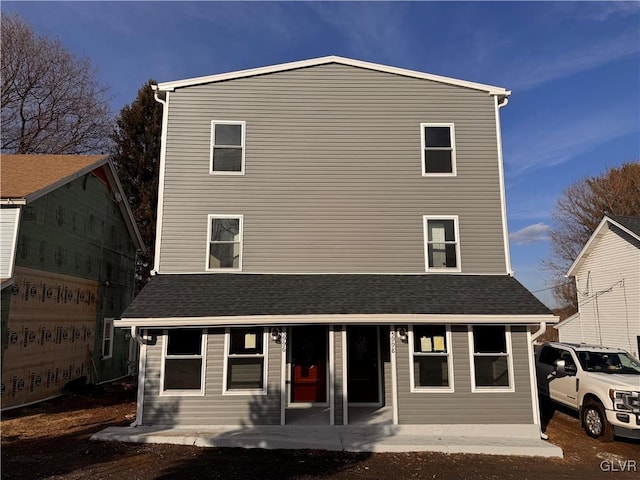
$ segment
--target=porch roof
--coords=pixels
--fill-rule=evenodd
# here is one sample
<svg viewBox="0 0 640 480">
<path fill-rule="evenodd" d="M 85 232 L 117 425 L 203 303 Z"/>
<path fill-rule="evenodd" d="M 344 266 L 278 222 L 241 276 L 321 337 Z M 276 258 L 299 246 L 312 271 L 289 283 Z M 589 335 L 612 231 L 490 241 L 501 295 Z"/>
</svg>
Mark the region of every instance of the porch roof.
<svg viewBox="0 0 640 480">
<path fill-rule="evenodd" d="M 327 321 L 336 316 L 343 316 L 346 324 L 351 317 L 358 323 L 363 323 L 370 316 L 378 317 L 371 322 L 385 323 L 395 316 L 399 322 L 409 317 L 442 316 L 496 317 L 507 323 L 534 323 L 555 320 L 550 310 L 513 277 L 506 275 L 450 275 L 434 274 L 400 275 L 368 274 L 160 274 L 153 277 L 122 315 L 119 325 L 169 325 L 174 318 L 176 325 L 197 324 L 208 321 L 214 324 L 236 324 L 242 318 L 245 323 L 255 323 L 262 319 L 262 323 L 297 323 L 307 318 L 315 324 L 320 316 Z M 514 315 L 521 319 L 504 320 Z"/>
</svg>

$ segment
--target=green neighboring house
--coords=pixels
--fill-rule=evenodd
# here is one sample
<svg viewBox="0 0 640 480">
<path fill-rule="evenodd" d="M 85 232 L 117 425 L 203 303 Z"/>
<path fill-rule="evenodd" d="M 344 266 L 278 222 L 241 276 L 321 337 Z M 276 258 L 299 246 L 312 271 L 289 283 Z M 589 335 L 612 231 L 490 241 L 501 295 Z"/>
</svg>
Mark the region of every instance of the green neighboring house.
<svg viewBox="0 0 640 480">
<path fill-rule="evenodd" d="M 92 383 L 101 383 L 130 375 L 136 368 L 137 349 L 129 334 L 113 327 L 113 319 L 118 318 L 133 299 L 136 255 L 144 246 L 113 165 L 108 156 L 68 155 L 1 155 L 0 255 L 2 340 L 2 410 L 36 402 L 58 395 L 68 382 L 85 377 Z"/>
</svg>

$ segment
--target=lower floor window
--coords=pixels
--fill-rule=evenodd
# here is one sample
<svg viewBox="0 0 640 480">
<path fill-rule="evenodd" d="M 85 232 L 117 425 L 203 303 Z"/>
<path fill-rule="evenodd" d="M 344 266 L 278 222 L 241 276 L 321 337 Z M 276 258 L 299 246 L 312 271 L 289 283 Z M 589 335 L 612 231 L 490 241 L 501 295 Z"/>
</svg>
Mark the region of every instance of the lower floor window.
<svg viewBox="0 0 640 480">
<path fill-rule="evenodd" d="M 165 338 L 163 373 L 163 391 L 202 392 L 203 388 L 204 347 L 206 343 L 206 336 L 201 330 L 187 329 L 176 329 L 167 331 Z"/>
<path fill-rule="evenodd" d="M 266 344 L 264 328 L 231 328 L 227 334 L 225 391 L 264 391 L 266 382 L 265 375 L 265 350 Z"/>
<path fill-rule="evenodd" d="M 481 326 L 472 326 L 473 365 L 474 369 L 473 375 L 475 387 L 502 387 L 507 388 L 511 386 L 510 357 L 510 331 L 504 326 L 485 325 Z"/>
<path fill-rule="evenodd" d="M 449 337 L 446 326 L 441 325 L 414 325 L 412 329 L 412 371 L 413 377 L 412 388 L 421 389 L 451 387 L 452 381 L 450 371 L 450 354 Z"/>
</svg>

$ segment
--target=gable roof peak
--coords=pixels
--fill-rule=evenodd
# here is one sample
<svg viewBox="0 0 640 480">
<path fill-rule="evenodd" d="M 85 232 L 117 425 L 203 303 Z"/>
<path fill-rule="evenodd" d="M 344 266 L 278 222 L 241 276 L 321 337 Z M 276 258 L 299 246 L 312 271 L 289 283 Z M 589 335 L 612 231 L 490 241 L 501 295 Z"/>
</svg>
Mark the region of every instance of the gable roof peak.
<svg viewBox="0 0 640 480">
<path fill-rule="evenodd" d="M 310 59 L 224 73 L 159 83 L 153 86 L 153 90 L 168 91 L 174 91 L 175 89 L 198 85 L 254 76 L 322 65 L 333 63 L 349 66 L 394 74 L 408 77 L 434 81 L 440 83 L 468 88 L 486 92 L 491 95 L 497 95 L 501 100 L 509 96 L 511 92 L 502 87 L 463 80 L 412 70 L 332 55 Z"/>
</svg>

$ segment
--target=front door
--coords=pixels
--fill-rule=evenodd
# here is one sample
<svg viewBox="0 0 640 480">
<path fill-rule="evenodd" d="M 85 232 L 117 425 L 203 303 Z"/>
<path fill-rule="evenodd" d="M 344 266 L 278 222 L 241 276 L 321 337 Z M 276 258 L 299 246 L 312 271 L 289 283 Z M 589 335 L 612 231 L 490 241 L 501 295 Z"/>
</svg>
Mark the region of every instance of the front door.
<svg viewBox="0 0 640 480">
<path fill-rule="evenodd" d="M 348 402 L 352 404 L 380 404 L 379 384 L 380 380 L 378 338 L 378 328 L 367 326 L 347 327 L 347 380 Z"/>
<path fill-rule="evenodd" d="M 327 368 L 328 334 L 326 326 L 300 326 L 291 328 L 291 403 L 327 403 Z"/>
</svg>

